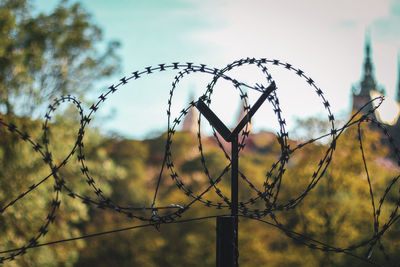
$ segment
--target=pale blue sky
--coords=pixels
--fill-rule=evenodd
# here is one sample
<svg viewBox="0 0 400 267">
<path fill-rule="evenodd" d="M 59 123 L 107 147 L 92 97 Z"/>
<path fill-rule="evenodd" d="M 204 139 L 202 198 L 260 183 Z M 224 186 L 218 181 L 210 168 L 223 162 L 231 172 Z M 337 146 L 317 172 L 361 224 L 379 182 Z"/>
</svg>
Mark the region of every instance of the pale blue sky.
<svg viewBox="0 0 400 267">
<path fill-rule="evenodd" d="M 81 0 L 82 5 L 93 15 L 93 19 L 104 31 L 106 39 L 118 39 L 123 44 L 120 50 L 122 74 L 106 83 L 112 83 L 133 71 L 140 70 L 147 66 L 178 61 L 201 63 L 220 68 L 237 59 L 249 57 L 262 57 L 281 60 L 303 70 L 312 77 L 325 93 L 336 115 L 344 117 L 349 111 L 351 85 L 360 80 L 365 32 L 368 27 L 371 34 L 373 58 L 378 82 L 385 88 L 388 95 L 392 98 L 397 82 L 397 55 L 400 48 L 400 0 L 359 0 L 349 1 L 343 0 L 327 1 L 309 0 L 292 1 L 254 0 L 204 0 L 200 1 L 188 0 L 113 0 Z M 100 108 L 103 115 L 109 114 L 112 109 L 116 111 L 111 119 L 97 123 L 105 130 L 116 131 L 131 137 L 142 138 L 152 132 L 165 130 L 168 91 L 174 75 L 155 75 L 135 84 L 129 84 Z M 275 76 L 283 109 L 289 128 L 294 127 L 293 118 L 307 116 L 320 112 L 320 105 L 314 98 L 312 91 L 301 80 L 295 80 L 278 70 Z M 233 123 L 239 101 L 234 90 L 222 86 L 215 96 L 214 109 L 226 121 Z M 204 91 L 206 79 L 193 77 L 182 83 L 174 100 L 178 110 L 185 106 L 191 92 L 198 96 Z M 266 107 L 253 121 L 257 129 L 274 129 L 275 122 Z M 249 71 L 245 70 L 237 76 L 249 82 L 258 78 Z M 48 8 L 56 1 L 36 0 L 42 10 Z M 94 94 L 99 95 L 104 84 L 99 85 L 99 90 Z"/>
</svg>

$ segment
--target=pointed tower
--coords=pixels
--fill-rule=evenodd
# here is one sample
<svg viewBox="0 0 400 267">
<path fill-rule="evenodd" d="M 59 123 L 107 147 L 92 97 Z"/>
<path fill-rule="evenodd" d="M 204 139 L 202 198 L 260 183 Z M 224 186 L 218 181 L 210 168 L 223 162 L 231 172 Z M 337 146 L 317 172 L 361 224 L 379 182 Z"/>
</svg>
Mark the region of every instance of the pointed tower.
<svg viewBox="0 0 400 267">
<path fill-rule="evenodd" d="M 244 107 L 245 103 L 242 99 L 239 104 L 239 113 L 236 122 L 235 126 L 239 124 L 242 119 L 246 116 L 247 112 Z M 247 126 L 247 131 L 251 132 L 252 126 L 251 120 Z M 246 127 L 243 128 L 246 129 Z"/>
<path fill-rule="evenodd" d="M 188 110 L 188 112 L 184 118 L 182 126 L 181 131 L 184 131 L 193 133 L 197 133 L 198 131 L 198 122 L 199 116 L 197 112 L 196 108 L 192 107 Z M 191 103 L 191 101 L 194 101 L 194 94 L 192 91 L 189 99 Z"/>
<path fill-rule="evenodd" d="M 361 88 L 359 95 L 369 95 L 371 91 L 375 90 L 377 89 L 376 82 L 374 76 L 373 64 L 371 58 L 371 47 L 369 35 L 366 39 L 365 50 L 365 57 L 363 71 L 363 75 L 361 83 Z"/>
<path fill-rule="evenodd" d="M 361 81 L 357 89 L 353 88 L 353 105 L 352 110 L 357 111 L 371 99 L 370 94 L 373 91 L 382 91 L 378 89 L 376 81 L 374 75 L 374 70 L 373 63 L 371 57 L 371 49 L 370 38 L 367 33 L 365 41 L 365 57 L 363 67 L 363 72 L 362 76 Z M 366 113 L 371 107 L 372 109 L 372 104 L 368 109 L 364 109 Z"/>
</svg>

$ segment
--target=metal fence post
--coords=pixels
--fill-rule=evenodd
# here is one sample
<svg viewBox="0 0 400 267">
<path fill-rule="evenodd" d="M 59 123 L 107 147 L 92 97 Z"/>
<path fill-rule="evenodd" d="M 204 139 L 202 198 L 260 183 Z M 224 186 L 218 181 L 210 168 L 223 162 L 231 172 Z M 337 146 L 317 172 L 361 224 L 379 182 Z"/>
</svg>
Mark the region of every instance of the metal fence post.
<svg viewBox="0 0 400 267">
<path fill-rule="evenodd" d="M 238 265 L 239 250 L 238 243 L 238 175 L 239 139 L 238 137 L 240 132 L 246 124 L 250 122 L 251 118 L 268 97 L 272 91 L 276 89 L 275 83 L 273 81 L 267 89 L 263 93 L 246 115 L 239 123 L 232 132 L 231 132 L 209 107 L 204 103 L 202 97 L 197 101 L 196 106 L 199 111 L 226 141 L 231 143 L 231 216 L 221 216 L 217 217 L 217 240 L 216 257 L 217 267 L 237 267 Z"/>
</svg>

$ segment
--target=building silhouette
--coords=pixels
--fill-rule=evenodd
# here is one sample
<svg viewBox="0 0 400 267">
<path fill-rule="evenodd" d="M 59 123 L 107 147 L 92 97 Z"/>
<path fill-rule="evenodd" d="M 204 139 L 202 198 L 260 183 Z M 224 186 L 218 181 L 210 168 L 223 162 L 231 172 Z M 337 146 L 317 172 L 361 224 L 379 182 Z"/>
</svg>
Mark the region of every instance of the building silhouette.
<svg viewBox="0 0 400 267">
<path fill-rule="evenodd" d="M 191 107 L 185 117 L 182 125 L 181 131 L 193 133 L 197 133 L 198 131 L 198 125 L 199 115 L 197 110 L 195 107 Z M 193 101 L 194 101 L 194 93 L 192 92 L 190 96 L 190 102 Z"/>
<path fill-rule="evenodd" d="M 352 88 L 352 113 L 357 111 L 376 96 L 380 95 L 385 96 L 385 91 L 383 87 L 379 86 L 374 73 L 374 66 L 372 56 L 370 39 L 367 35 L 365 42 L 365 52 L 362 76 L 360 82 Z M 398 55 L 398 68 L 397 87 L 395 93 L 395 101 L 390 102 L 390 98 L 384 99 L 389 103 L 385 103 L 386 107 L 386 113 L 390 113 L 390 119 L 385 118 L 381 106 L 371 115 L 379 122 L 383 123 L 389 134 L 394 140 L 396 145 L 400 147 L 400 121 L 399 117 L 400 111 L 400 59 Z M 366 107 L 360 112 L 365 114 L 374 107 L 371 102 L 367 107 Z"/>
<path fill-rule="evenodd" d="M 378 95 L 385 96 L 386 93 L 384 88 L 380 86 L 375 77 L 374 65 L 373 60 L 370 36 L 366 36 L 364 50 L 364 61 L 362 65 L 362 73 L 360 81 L 356 85 L 352 87 L 352 115 L 359 110 Z M 383 116 L 383 105 L 380 107 L 372 114 L 373 118 L 382 123 L 383 123 L 389 134 L 393 138 L 396 145 L 400 148 L 400 54 L 397 59 L 398 67 L 398 74 L 394 100 L 390 104 L 390 98 L 385 98 L 385 104 L 389 111 L 391 119 L 389 120 Z M 199 114 L 195 107 L 191 107 L 184 119 L 181 131 L 189 132 L 196 135 L 198 131 L 198 126 Z M 258 135 L 265 136 L 265 139 L 272 140 L 274 134 L 266 131 L 262 131 L 258 133 L 251 133 L 251 122 L 246 129 L 250 132 L 249 137 L 246 142 L 246 146 L 251 150 L 255 149 L 258 146 L 253 142 Z M 242 102 L 239 103 L 239 111 L 237 117 L 237 123 L 246 115 Z M 373 103 L 370 103 L 360 111 L 365 114 L 370 110 L 373 109 Z M 226 144 L 221 136 L 220 140 L 223 146 L 229 147 L 229 144 Z M 194 100 L 192 95 L 190 101 Z"/>
</svg>

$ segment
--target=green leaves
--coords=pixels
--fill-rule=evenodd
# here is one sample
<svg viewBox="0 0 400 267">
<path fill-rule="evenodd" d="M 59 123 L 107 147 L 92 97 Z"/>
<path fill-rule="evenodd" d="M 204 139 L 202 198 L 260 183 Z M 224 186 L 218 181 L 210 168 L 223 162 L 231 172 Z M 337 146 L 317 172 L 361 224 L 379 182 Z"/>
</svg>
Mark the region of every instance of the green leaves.
<svg viewBox="0 0 400 267">
<path fill-rule="evenodd" d="M 119 68 L 118 64 L 119 58 L 115 52 L 119 45 L 117 41 L 110 42 L 102 52 L 98 45 L 102 40 L 102 31 L 98 26 L 92 23 L 90 15 L 79 3 L 71 4 L 62 0 L 56 8 L 48 14 L 41 13 L 35 16 L 26 1 L 1 1 L 0 6 L 0 37 L 2 41 L 0 45 L 0 110 L 4 113 L 14 113 L 22 115 L 30 114 L 41 104 L 57 95 L 66 94 L 76 94 L 82 99 L 93 86 L 95 81 L 113 75 Z"/>
</svg>

